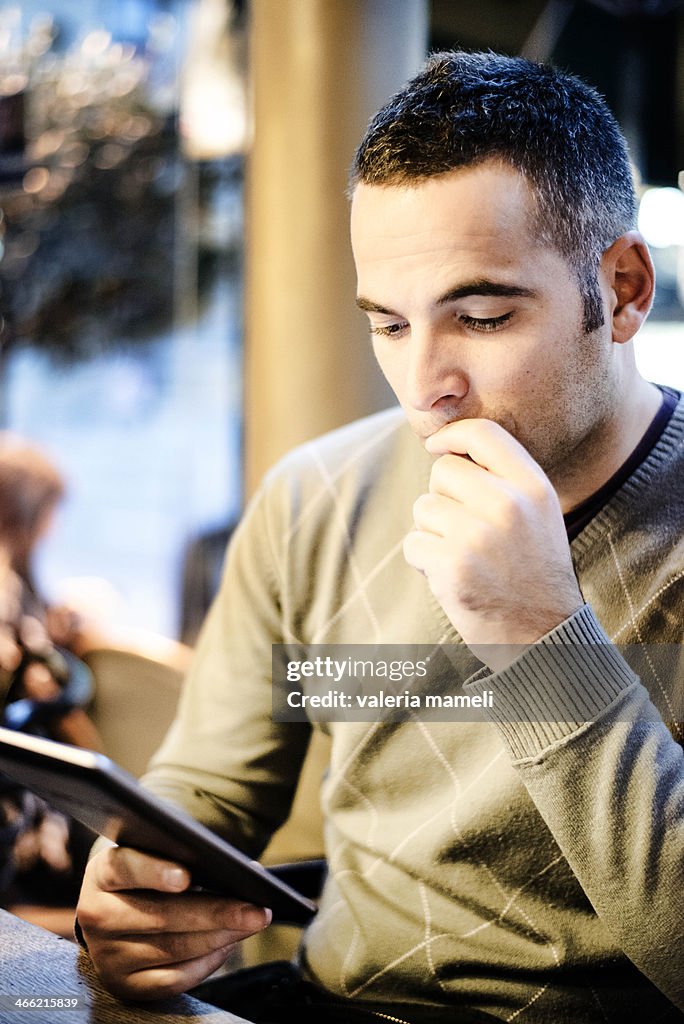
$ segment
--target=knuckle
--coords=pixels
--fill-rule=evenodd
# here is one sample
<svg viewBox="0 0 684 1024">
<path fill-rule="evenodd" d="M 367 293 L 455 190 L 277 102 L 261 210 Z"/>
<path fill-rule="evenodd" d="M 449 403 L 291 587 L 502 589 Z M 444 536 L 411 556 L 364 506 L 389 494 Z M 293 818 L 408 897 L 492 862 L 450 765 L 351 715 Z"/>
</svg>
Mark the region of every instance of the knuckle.
<svg viewBox="0 0 684 1024">
<path fill-rule="evenodd" d="M 123 887 L 126 883 L 117 865 L 108 858 L 98 865 L 96 880 L 98 887 L 106 891 L 113 891 Z"/>
<path fill-rule="evenodd" d="M 94 883 L 96 888 L 107 891 L 115 891 L 125 888 L 130 882 L 126 850 L 118 847 L 111 847 L 97 853 L 89 863 L 86 870 L 86 878 Z"/>
<path fill-rule="evenodd" d="M 500 525 L 504 530 L 510 531 L 515 529 L 521 522 L 524 517 L 524 512 L 523 503 L 518 496 L 508 493 L 504 493 L 500 498 L 498 508 L 498 517 Z"/>
<path fill-rule="evenodd" d="M 495 526 L 485 521 L 480 521 L 470 524 L 460 555 L 458 565 L 458 573 L 466 578 L 478 569 L 484 558 L 490 554 L 499 535 L 499 531 L 503 520 L 503 515 L 500 511 L 499 523 Z"/>
<path fill-rule="evenodd" d="M 111 912 L 110 899 L 106 893 L 92 890 L 88 892 L 83 892 L 76 908 L 76 914 L 78 922 L 86 936 L 104 933 L 111 924 Z"/>
<path fill-rule="evenodd" d="M 419 496 L 413 504 L 413 516 L 417 526 L 425 520 L 433 510 L 435 505 L 434 495 L 426 493 Z"/>
<path fill-rule="evenodd" d="M 430 474 L 429 487 L 431 492 L 441 492 L 446 485 L 446 479 L 449 471 L 450 459 L 450 455 L 442 455 L 434 462 Z"/>
<path fill-rule="evenodd" d="M 412 514 L 414 522 L 418 524 L 420 520 L 421 512 L 424 502 L 423 503 L 424 495 L 420 495 L 414 502 L 412 508 Z"/>
<path fill-rule="evenodd" d="M 84 933 L 89 932 L 93 932 L 99 928 L 102 917 L 97 906 L 93 900 L 79 902 L 77 909 L 77 919 Z"/>
</svg>

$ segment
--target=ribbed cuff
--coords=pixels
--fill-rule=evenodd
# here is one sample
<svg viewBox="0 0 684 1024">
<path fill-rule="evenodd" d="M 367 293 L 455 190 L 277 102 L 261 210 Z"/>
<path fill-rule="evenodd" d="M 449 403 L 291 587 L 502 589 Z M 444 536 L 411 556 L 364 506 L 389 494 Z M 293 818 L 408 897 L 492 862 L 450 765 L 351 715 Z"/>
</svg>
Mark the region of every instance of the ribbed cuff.
<svg viewBox="0 0 684 1024">
<path fill-rule="evenodd" d="M 583 607 L 527 650 L 507 668 L 495 674 L 484 668 L 464 685 L 465 692 L 483 694 L 493 690 L 493 699 L 487 711 L 488 717 L 497 724 L 516 761 L 538 757 L 548 748 L 571 735 L 587 723 L 595 720 L 640 681 L 605 633 L 587 604 Z"/>
</svg>

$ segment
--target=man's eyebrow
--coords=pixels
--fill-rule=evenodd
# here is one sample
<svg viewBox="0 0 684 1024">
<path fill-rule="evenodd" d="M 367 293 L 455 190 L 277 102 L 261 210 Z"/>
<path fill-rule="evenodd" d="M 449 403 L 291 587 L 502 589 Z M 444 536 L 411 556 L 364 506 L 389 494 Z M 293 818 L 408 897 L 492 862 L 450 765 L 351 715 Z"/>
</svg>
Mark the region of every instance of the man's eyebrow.
<svg viewBox="0 0 684 1024">
<path fill-rule="evenodd" d="M 436 305 L 442 305 L 466 297 L 478 295 L 483 296 L 518 297 L 534 298 L 538 295 L 535 290 L 521 286 L 503 283 L 485 279 L 479 279 L 458 286 L 446 292 L 437 300 Z"/>
<path fill-rule="evenodd" d="M 452 288 L 437 299 L 436 305 L 441 306 L 465 297 L 474 296 L 521 297 L 534 298 L 538 295 L 535 290 L 521 286 L 492 281 L 487 279 L 478 279 Z M 396 311 L 383 306 L 360 295 L 356 300 L 358 308 L 366 312 L 372 312 L 390 316 L 401 316 Z"/>
<path fill-rule="evenodd" d="M 356 304 L 360 310 L 367 312 L 373 312 L 391 316 L 399 316 L 399 314 L 394 311 L 376 303 L 369 299 L 359 296 L 356 300 Z"/>
</svg>

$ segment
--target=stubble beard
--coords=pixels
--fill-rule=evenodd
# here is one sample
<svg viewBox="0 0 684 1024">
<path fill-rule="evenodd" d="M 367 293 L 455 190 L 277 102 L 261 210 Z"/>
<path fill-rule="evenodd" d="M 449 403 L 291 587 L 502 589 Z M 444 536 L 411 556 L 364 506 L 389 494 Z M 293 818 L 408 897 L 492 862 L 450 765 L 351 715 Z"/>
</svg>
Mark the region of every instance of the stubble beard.
<svg viewBox="0 0 684 1024">
<path fill-rule="evenodd" d="M 599 358 L 602 342 L 600 330 L 587 332 L 578 324 L 576 340 L 577 360 L 571 377 L 560 371 L 557 376 L 546 383 L 544 393 L 532 398 L 527 409 L 521 413 L 507 408 L 489 408 L 479 403 L 443 406 L 438 417 L 416 429 L 422 441 L 449 423 L 465 419 L 480 418 L 494 421 L 515 438 L 547 475 L 557 492 L 587 475 L 587 469 L 604 452 L 611 421 L 617 409 L 617 383 L 612 377 L 608 360 Z M 532 419 L 531 410 L 545 413 L 542 418 Z"/>
<path fill-rule="evenodd" d="M 592 465 L 601 460 L 605 454 L 617 410 L 619 389 L 608 359 L 601 360 L 597 356 L 601 342 L 597 332 L 584 333 L 581 341 L 583 358 L 578 359 L 572 379 L 562 378 L 557 382 L 557 394 L 554 402 L 553 392 L 545 396 L 546 405 L 556 409 L 558 414 L 533 436 L 527 437 L 522 429 L 517 437 L 548 476 L 557 491 L 573 488 L 583 480 L 590 478 Z"/>
</svg>

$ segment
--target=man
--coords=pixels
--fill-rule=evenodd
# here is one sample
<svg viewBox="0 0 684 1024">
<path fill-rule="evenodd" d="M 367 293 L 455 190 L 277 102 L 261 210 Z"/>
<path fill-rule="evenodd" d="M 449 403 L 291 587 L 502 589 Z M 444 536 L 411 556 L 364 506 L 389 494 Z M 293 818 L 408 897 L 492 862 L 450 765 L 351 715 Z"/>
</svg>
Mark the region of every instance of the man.
<svg viewBox="0 0 684 1024">
<path fill-rule="evenodd" d="M 349 1021 L 354 1007 L 409 1021 L 675 1021 L 684 1009 L 684 937 L 677 895 L 684 880 L 684 764 L 675 732 L 682 672 L 663 674 L 646 650 L 641 683 L 614 644 L 681 644 L 684 408 L 677 393 L 645 383 L 636 370 L 631 342 L 651 305 L 654 281 L 650 256 L 634 225 L 635 201 L 624 141 L 604 104 L 590 88 L 551 69 L 492 54 L 438 54 L 371 122 L 352 169 L 352 240 L 358 275 L 358 304 L 367 312 L 376 355 L 402 406 L 336 432 L 295 452 L 270 474 L 232 544 L 222 591 L 209 618 L 176 723 L 148 777 L 149 784 L 255 855 L 285 814 L 309 736 L 305 725 L 272 721 L 271 644 L 461 644 L 453 681 L 472 694 L 493 692 L 491 722 L 331 722 L 332 762 L 322 790 L 330 869 L 319 912 L 303 939 L 301 970 L 329 1002 L 345 998 Z M 132 851 L 114 849 L 90 861 L 78 918 L 104 982 L 123 995 L 149 998 L 191 987 L 219 965 L 235 940 L 266 925 L 269 913 L 187 890 L 187 872 Z M 661 700 L 670 728 L 649 701 L 648 688 Z"/>
</svg>

